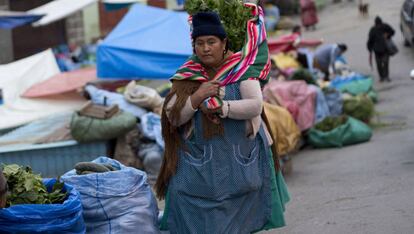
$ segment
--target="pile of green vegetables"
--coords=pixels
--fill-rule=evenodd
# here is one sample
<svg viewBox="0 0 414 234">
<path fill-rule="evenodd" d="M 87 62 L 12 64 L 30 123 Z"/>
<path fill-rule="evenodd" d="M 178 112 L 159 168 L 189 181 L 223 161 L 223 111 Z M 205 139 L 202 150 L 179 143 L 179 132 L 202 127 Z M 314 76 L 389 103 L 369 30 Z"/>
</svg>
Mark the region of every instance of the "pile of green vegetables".
<svg viewBox="0 0 414 234">
<path fill-rule="evenodd" d="M 95 173 L 101 173 L 113 171 L 114 171 L 118 170 L 108 163 L 100 164 L 102 163 L 86 162 L 80 162 L 75 165 L 76 174 L 81 175 L 83 175 Z"/>
<path fill-rule="evenodd" d="M 334 117 L 330 117 L 332 116 L 327 117 L 313 127 L 316 127 L 314 128 L 323 132 L 328 132 L 346 123 L 348 119 L 348 117 L 344 115 L 340 115 L 342 116 Z"/>
<path fill-rule="evenodd" d="M 317 85 L 311 73 L 306 69 L 300 68 L 295 71 L 290 78 L 290 80 L 303 80 L 308 84 L 310 84 Z"/>
<path fill-rule="evenodd" d="M 3 173 L 7 181 L 8 187 L 7 202 L 6 207 L 18 204 L 59 204 L 63 203 L 66 198 L 67 193 L 62 190 L 65 184 L 58 181 L 53 185 L 52 191 L 48 191 L 44 184 L 43 185 L 42 178 L 37 174 L 33 174 L 32 169 L 27 166 L 23 167 L 15 164 L 8 165 L 3 165 Z"/>
<path fill-rule="evenodd" d="M 362 94 L 357 96 L 348 98 L 344 100 L 343 105 L 343 113 L 353 117 L 367 123 L 370 121 L 373 116 L 375 111 L 373 101 L 366 95 Z"/>
<path fill-rule="evenodd" d="M 323 93 L 328 95 L 329 94 L 335 93 L 339 91 L 338 90 L 332 87 L 326 86 L 328 87 L 323 87 L 322 90 Z"/>
<path fill-rule="evenodd" d="M 238 0 L 186 0 L 184 7 L 188 14 L 193 15 L 199 12 L 213 11 L 219 14 L 221 20 L 223 24 L 228 37 L 230 43 L 229 48 L 232 51 L 236 52 L 241 50 L 244 44 L 245 39 L 246 35 L 246 25 L 248 20 L 252 17 L 250 9 L 244 6 L 242 1 Z"/>
</svg>

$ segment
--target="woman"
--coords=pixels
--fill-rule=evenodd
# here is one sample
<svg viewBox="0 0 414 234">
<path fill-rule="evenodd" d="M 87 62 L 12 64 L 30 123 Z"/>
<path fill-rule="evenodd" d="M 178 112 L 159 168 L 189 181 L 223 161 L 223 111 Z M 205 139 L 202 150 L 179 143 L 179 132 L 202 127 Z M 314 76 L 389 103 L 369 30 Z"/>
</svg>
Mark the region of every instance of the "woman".
<svg viewBox="0 0 414 234">
<path fill-rule="evenodd" d="M 192 34 L 194 54 L 178 71 L 172 79 L 173 87 L 165 101 L 162 119 L 162 130 L 166 146 L 164 160 L 156 186 L 157 193 L 160 198 L 166 198 L 166 207 L 161 223 L 161 229 L 169 229 L 171 233 L 244 233 L 284 226 L 283 212 L 285 203 L 289 199 L 284 181 L 279 170 L 276 175 L 269 146 L 271 139 L 260 117 L 262 109 L 262 97 L 259 79 L 266 82 L 270 66 L 265 39 L 262 10 L 259 18 L 257 6 L 246 4 L 251 7 L 257 16 L 248 25 L 247 47 L 242 52 L 234 53 L 228 50 L 228 43 L 225 31 L 217 14 L 212 12 L 204 12 L 196 14 L 192 17 L 193 29 Z"/>
<path fill-rule="evenodd" d="M 315 26 L 318 22 L 317 11 L 315 3 L 313 0 L 300 0 L 300 4 L 301 14 L 302 25 L 307 29 L 310 27 L 314 27 L 312 28 L 315 29 Z"/>
</svg>

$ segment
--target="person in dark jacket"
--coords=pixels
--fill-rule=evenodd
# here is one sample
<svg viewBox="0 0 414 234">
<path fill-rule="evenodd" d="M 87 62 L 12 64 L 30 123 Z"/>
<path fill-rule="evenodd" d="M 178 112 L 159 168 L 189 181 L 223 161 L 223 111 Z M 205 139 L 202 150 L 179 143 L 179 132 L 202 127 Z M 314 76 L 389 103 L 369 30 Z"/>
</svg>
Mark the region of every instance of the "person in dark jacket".
<svg viewBox="0 0 414 234">
<path fill-rule="evenodd" d="M 370 66 L 372 67 L 372 53 L 374 53 L 378 71 L 380 79 L 380 82 L 386 81 L 390 82 L 389 73 L 389 59 L 390 55 L 386 44 L 386 40 L 390 40 L 393 36 L 395 34 L 395 30 L 389 25 L 383 22 L 381 18 L 378 15 L 375 19 L 375 25 L 370 29 L 369 33 L 369 37 L 367 43 L 367 47 L 370 54 L 369 57 Z"/>
</svg>

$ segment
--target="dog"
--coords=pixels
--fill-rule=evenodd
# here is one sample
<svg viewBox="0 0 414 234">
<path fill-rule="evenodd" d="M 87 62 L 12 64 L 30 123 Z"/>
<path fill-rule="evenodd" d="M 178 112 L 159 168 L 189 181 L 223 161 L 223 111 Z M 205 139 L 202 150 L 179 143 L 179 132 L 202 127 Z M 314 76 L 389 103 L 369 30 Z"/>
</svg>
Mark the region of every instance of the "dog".
<svg viewBox="0 0 414 234">
<path fill-rule="evenodd" d="M 358 7 L 360 15 L 363 16 L 368 16 L 369 3 L 368 5 L 368 3 L 364 3 L 362 2 L 364 1 L 360 0 L 359 3 Z"/>
</svg>

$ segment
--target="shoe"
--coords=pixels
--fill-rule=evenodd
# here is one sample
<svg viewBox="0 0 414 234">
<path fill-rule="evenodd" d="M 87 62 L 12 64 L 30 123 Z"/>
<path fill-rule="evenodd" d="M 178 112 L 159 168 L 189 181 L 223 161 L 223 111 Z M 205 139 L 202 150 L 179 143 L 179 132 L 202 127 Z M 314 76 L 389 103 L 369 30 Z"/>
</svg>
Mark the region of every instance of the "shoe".
<svg viewBox="0 0 414 234">
<path fill-rule="evenodd" d="M 390 82 L 391 82 L 391 80 L 388 76 L 386 79 L 385 77 L 385 81 Z"/>
</svg>

